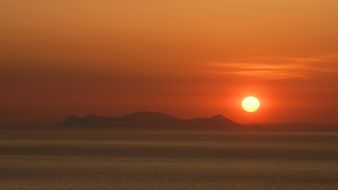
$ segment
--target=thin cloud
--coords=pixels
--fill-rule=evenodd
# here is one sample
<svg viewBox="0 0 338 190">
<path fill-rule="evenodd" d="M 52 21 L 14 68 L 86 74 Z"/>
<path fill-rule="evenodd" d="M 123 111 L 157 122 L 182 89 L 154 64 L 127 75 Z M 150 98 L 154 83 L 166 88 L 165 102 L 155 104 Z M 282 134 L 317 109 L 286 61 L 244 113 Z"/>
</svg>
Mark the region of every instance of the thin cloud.
<svg viewBox="0 0 338 190">
<path fill-rule="evenodd" d="M 250 59 L 240 61 L 236 62 L 219 62 L 209 63 L 207 66 L 206 72 L 211 73 L 219 73 L 227 75 L 241 76 L 280 80 L 293 78 L 297 78 L 308 79 L 323 74 L 336 73 L 338 70 L 338 56 L 330 55 L 331 56 L 305 57 L 258 57 Z"/>
</svg>

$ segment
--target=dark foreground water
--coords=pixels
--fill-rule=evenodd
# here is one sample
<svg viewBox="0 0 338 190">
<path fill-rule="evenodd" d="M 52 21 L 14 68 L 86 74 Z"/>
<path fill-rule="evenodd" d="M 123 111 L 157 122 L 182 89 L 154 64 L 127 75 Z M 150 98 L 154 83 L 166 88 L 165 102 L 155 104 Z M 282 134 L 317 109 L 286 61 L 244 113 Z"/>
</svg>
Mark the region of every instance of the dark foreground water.
<svg viewBox="0 0 338 190">
<path fill-rule="evenodd" d="M 149 132 L 126 131 L 70 129 L 15 129 L 15 130 L 0 130 L 0 189 L 9 190 L 98 190 L 111 189 L 118 190 L 122 189 L 163 190 L 269 190 L 321 190 L 338 190 L 338 133 L 329 132 L 325 133 L 284 132 L 274 133 L 262 132 L 258 133 L 248 132 Z"/>
</svg>

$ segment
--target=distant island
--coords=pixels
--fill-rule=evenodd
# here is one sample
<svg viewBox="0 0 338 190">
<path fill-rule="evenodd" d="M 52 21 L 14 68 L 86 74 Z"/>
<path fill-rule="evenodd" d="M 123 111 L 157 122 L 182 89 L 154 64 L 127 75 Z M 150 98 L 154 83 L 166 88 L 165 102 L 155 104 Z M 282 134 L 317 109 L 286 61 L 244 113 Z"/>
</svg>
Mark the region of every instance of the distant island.
<svg viewBox="0 0 338 190">
<path fill-rule="evenodd" d="M 322 125 L 298 122 L 272 123 L 243 124 L 238 123 L 231 120 L 220 114 L 209 117 L 199 117 L 187 119 L 180 118 L 157 112 L 141 111 L 119 117 L 110 117 L 91 114 L 84 117 L 80 117 L 72 115 L 68 117 L 58 125 L 65 127 L 112 127 L 117 128 L 156 129 L 163 130 L 167 129 L 184 130 L 188 129 L 191 130 L 266 130 L 307 131 L 338 131 L 338 126 L 332 125 Z"/>
</svg>

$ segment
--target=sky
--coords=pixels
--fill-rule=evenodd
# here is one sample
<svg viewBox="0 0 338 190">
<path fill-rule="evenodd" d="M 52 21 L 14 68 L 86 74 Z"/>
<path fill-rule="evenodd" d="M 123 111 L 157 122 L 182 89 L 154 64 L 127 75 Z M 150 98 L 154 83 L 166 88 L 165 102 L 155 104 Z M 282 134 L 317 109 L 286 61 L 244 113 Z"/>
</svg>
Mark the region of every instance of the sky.
<svg viewBox="0 0 338 190">
<path fill-rule="evenodd" d="M 258 122 L 291 122 L 295 121 L 338 124 L 338 0 L 210 0 L 206 1 L 190 0 L 62 0 L 54 1 L 32 0 L 0 0 L 0 122 L 56 122 L 71 114 L 82 116 L 88 114 L 118 116 L 132 112 L 145 110 L 162 112 L 181 117 L 209 116 L 221 114 L 236 121 L 245 123 Z M 243 98 L 250 95 L 257 96 L 261 101 L 261 108 L 258 112 L 249 114 L 243 111 L 240 105 Z"/>
</svg>

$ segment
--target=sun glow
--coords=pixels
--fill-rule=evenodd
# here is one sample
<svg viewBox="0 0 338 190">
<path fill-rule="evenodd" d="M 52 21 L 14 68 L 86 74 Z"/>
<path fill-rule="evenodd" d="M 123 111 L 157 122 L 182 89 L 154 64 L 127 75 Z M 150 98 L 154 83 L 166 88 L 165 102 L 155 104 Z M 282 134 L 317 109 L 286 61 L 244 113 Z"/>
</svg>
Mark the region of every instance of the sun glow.
<svg viewBox="0 0 338 190">
<path fill-rule="evenodd" d="M 242 101 L 242 107 L 246 112 L 250 112 L 251 113 L 255 112 L 259 109 L 261 104 L 258 98 L 257 98 L 253 96 L 249 96 L 245 98 Z"/>
</svg>

